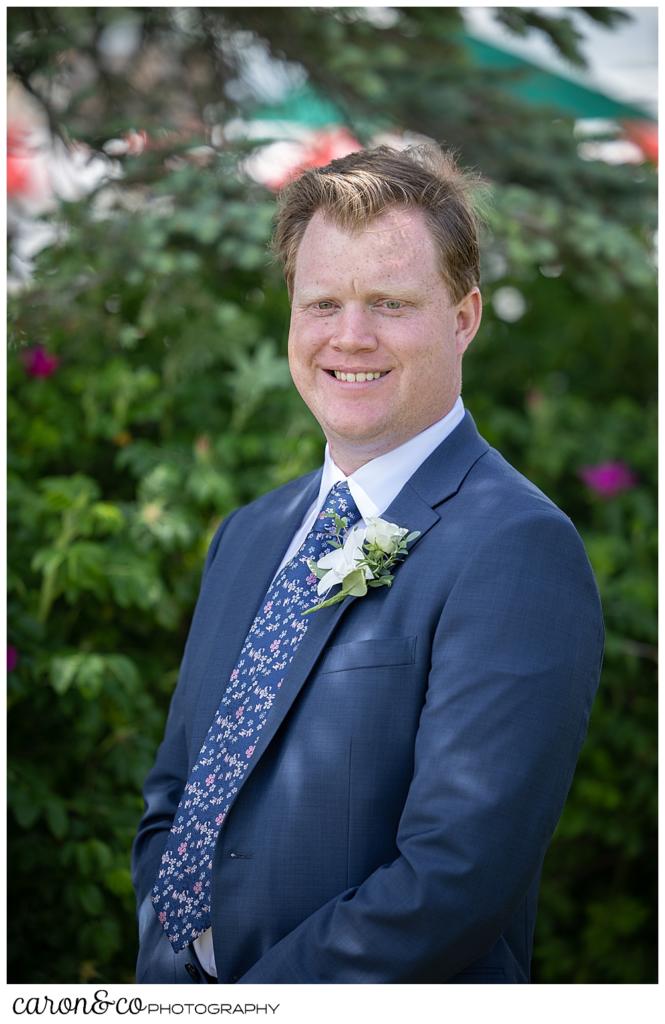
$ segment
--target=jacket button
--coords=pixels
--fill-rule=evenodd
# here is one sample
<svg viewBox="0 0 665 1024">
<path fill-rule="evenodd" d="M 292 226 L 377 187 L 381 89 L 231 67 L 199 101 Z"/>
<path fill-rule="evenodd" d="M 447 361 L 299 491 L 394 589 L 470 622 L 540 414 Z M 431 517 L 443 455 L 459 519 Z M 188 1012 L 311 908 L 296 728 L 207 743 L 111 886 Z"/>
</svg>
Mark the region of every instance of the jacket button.
<svg viewBox="0 0 665 1024">
<path fill-rule="evenodd" d="M 233 859 L 235 859 L 239 856 L 237 852 L 233 851 L 232 850 L 229 854 L 229 857 Z"/>
<path fill-rule="evenodd" d="M 200 975 L 198 970 L 194 964 L 189 962 L 185 964 L 185 968 L 190 977 L 196 981 L 200 981 Z"/>
</svg>

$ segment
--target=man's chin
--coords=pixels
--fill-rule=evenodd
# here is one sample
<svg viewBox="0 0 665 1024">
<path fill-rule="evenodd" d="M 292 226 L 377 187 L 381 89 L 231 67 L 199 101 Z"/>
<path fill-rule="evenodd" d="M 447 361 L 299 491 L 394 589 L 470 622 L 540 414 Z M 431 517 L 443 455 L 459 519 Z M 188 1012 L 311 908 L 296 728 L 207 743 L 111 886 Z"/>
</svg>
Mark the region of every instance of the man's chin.
<svg viewBox="0 0 665 1024">
<path fill-rule="evenodd" d="M 386 431 L 385 425 L 363 422 L 351 422 L 345 420 L 322 426 L 329 441 L 333 438 L 342 444 L 351 448 L 356 447 L 360 449 L 368 446 L 381 445 L 394 431 Z"/>
</svg>

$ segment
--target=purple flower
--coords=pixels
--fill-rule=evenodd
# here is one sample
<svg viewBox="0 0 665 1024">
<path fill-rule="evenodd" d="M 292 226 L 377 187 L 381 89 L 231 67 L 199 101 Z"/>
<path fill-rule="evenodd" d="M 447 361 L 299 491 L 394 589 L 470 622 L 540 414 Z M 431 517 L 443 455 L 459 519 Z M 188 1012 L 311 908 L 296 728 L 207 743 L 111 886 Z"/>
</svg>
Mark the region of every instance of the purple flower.
<svg viewBox="0 0 665 1024">
<path fill-rule="evenodd" d="M 12 645 L 7 645 L 7 673 L 11 672 L 15 669 L 18 662 L 18 652 L 16 648 Z"/>
<path fill-rule="evenodd" d="M 58 357 L 49 353 L 43 346 L 37 345 L 27 349 L 22 355 L 23 362 L 28 375 L 37 378 L 41 377 L 45 378 L 50 376 L 54 373 L 58 366 L 60 361 Z"/>
<path fill-rule="evenodd" d="M 624 491 L 632 489 L 637 483 L 636 475 L 627 464 L 621 461 L 609 461 L 592 466 L 582 467 L 579 471 L 579 476 L 583 481 L 594 493 L 603 498 L 611 498 Z"/>
</svg>

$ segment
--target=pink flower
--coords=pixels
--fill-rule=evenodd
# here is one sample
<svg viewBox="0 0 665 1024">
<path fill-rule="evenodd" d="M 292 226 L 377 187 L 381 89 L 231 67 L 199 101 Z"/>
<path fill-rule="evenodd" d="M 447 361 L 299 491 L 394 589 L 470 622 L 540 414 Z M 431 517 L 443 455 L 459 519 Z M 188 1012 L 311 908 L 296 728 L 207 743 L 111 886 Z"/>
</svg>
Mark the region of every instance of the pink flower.
<svg viewBox="0 0 665 1024">
<path fill-rule="evenodd" d="M 7 645 L 7 673 L 11 672 L 15 669 L 18 662 L 18 652 L 16 648 L 12 645 Z"/>
<path fill-rule="evenodd" d="M 269 614 L 273 606 L 273 602 L 272 600 L 268 602 L 267 602 L 264 607 L 264 614 Z"/>
<path fill-rule="evenodd" d="M 271 643 L 270 648 L 271 652 L 275 653 L 279 648 L 280 644 L 280 640 L 276 639 Z"/>
<path fill-rule="evenodd" d="M 58 367 L 60 361 L 58 357 L 49 353 L 43 346 L 37 345 L 26 349 L 22 354 L 22 358 L 26 371 L 28 375 L 37 378 L 42 377 L 46 378 L 52 375 Z"/>
<path fill-rule="evenodd" d="M 239 671 L 236 667 L 232 672 L 230 677 L 230 681 L 235 681 L 237 680 L 239 675 Z"/>
<path fill-rule="evenodd" d="M 207 776 L 205 780 L 205 785 L 210 786 L 214 783 L 215 779 L 215 775 L 212 773 Z"/>
<path fill-rule="evenodd" d="M 221 825 L 224 819 L 224 813 L 220 813 L 215 819 L 215 824 L 219 826 Z"/>
<path fill-rule="evenodd" d="M 317 582 L 317 578 L 316 575 L 310 573 L 306 578 L 306 582 L 311 585 L 312 585 Z"/>
<path fill-rule="evenodd" d="M 592 466 L 582 467 L 579 471 L 579 476 L 590 489 L 601 498 L 611 498 L 624 491 L 629 490 L 636 486 L 637 480 L 636 476 L 629 466 L 621 461 L 609 461 Z"/>
<path fill-rule="evenodd" d="M 245 753 L 247 757 L 251 757 L 254 751 L 255 747 L 255 745 L 251 745 L 246 749 Z"/>
<path fill-rule="evenodd" d="M 166 913 L 163 911 L 159 913 L 159 920 L 162 925 L 165 923 L 166 919 Z"/>
<path fill-rule="evenodd" d="M 186 852 L 187 848 L 187 844 L 184 842 L 178 846 L 178 854 L 181 856 Z"/>
<path fill-rule="evenodd" d="M 203 886 L 201 881 L 197 881 L 194 885 L 193 887 L 193 891 L 197 894 L 199 894 L 202 890 Z"/>
</svg>

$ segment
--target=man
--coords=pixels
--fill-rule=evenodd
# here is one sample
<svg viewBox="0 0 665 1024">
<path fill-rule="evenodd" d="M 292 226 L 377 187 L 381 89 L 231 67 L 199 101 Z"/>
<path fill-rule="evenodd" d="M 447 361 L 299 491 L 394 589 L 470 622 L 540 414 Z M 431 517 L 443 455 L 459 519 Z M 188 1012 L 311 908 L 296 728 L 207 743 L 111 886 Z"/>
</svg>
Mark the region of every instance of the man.
<svg viewBox="0 0 665 1024">
<path fill-rule="evenodd" d="M 213 540 L 163 742 L 145 786 L 146 808 L 134 847 L 134 875 L 139 905 L 140 952 L 136 979 L 141 982 L 416 983 L 528 982 L 540 869 L 571 782 L 601 667 L 603 628 L 597 590 L 580 540 L 569 519 L 483 440 L 461 402 L 461 360 L 481 321 L 478 244 L 467 179 L 434 146 L 398 153 L 381 146 L 307 172 L 285 190 L 275 238 L 292 302 L 289 357 L 294 383 L 328 439 L 323 468 L 272 492 L 226 518 Z"/>
</svg>

